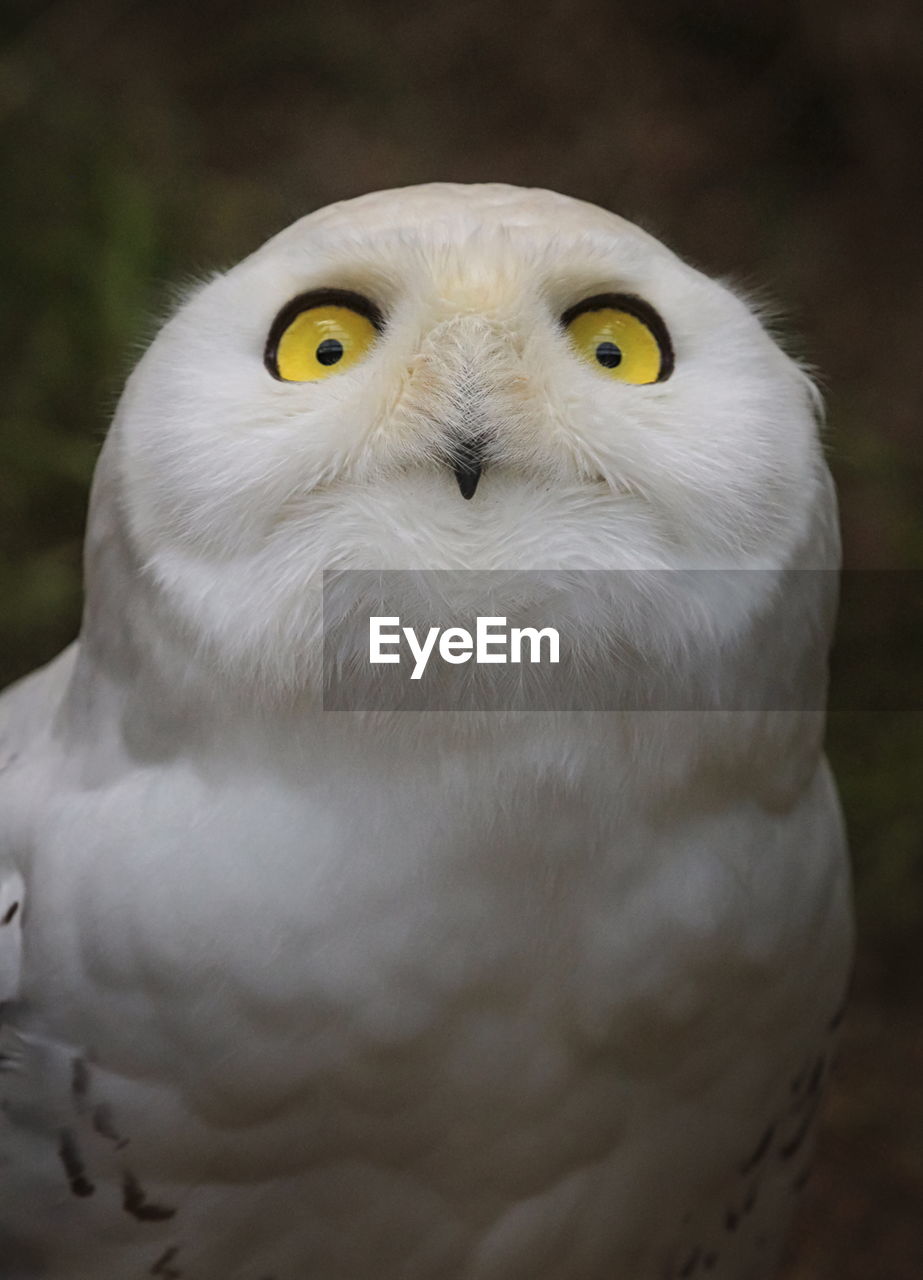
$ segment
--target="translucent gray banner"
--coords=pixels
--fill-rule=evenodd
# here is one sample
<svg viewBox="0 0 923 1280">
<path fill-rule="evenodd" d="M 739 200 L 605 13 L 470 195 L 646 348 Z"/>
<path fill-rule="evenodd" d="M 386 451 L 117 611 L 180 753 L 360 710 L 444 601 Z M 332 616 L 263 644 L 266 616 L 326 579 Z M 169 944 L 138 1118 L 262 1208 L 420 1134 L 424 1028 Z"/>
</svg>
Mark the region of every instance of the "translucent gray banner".
<svg viewBox="0 0 923 1280">
<path fill-rule="evenodd" d="M 850 710 L 923 706 L 923 691 L 916 673 L 923 620 L 922 575 L 902 571 L 754 570 L 690 570 L 627 571 L 332 571 L 324 574 L 324 706 L 330 710 L 482 711 L 623 710 L 821 711 L 827 703 Z M 840 589 L 844 600 L 845 645 L 834 652 L 834 672 L 844 672 L 828 690 L 828 643 Z"/>
</svg>

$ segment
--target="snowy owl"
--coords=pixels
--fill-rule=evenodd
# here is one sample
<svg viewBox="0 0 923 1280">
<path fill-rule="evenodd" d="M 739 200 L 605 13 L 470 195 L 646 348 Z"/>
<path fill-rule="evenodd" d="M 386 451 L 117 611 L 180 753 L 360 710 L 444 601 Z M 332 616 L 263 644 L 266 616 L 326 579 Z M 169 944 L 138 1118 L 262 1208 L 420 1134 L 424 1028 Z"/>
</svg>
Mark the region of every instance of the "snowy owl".
<svg viewBox="0 0 923 1280">
<path fill-rule="evenodd" d="M 816 394 L 803 370 L 776 345 L 745 301 L 618 216 L 545 190 L 435 184 L 352 199 L 304 217 L 234 268 L 193 289 L 132 372 L 97 467 L 86 543 L 86 608 L 79 641 L 0 703 L 0 1276 L 6 1280 L 766 1280 L 776 1274 L 809 1156 L 851 955 L 849 884 L 838 800 L 823 754 L 823 683 L 839 560 L 835 499 L 818 440 Z M 484 573 L 474 612 L 515 618 L 521 579 L 576 652 L 585 685 L 573 708 L 511 710 L 502 699 L 509 666 L 477 667 L 485 706 L 471 710 L 332 710 L 325 701 L 323 612 L 365 617 L 376 604 L 366 571 Z M 611 706 L 613 685 L 630 696 L 645 662 L 667 664 L 679 689 L 702 681 L 702 651 L 724 654 L 734 678 L 731 708 Z M 695 591 L 702 570 L 733 576 L 733 589 Z M 391 606 L 417 623 L 427 610 L 411 593 Z M 339 668 L 360 691 L 366 676 L 354 653 Z M 785 686 L 777 700 L 763 696 L 767 673 Z"/>
</svg>

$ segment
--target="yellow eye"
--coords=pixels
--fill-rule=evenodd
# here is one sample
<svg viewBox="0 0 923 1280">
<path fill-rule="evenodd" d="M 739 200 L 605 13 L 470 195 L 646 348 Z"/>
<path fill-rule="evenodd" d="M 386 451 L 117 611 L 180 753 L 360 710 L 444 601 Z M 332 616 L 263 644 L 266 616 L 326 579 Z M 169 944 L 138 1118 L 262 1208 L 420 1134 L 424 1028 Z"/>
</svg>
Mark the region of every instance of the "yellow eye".
<svg viewBox="0 0 923 1280">
<path fill-rule="evenodd" d="M 655 311 L 640 299 L 624 295 L 600 295 L 581 302 L 564 314 L 562 321 L 575 352 L 597 371 L 614 380 L 635 385 L 645 385 L 665 380 L 672 373 L 673 363 L 672 345 L 665 326 Z"/>
<path fill-rule="evenodd" d="M 347 370 L 361 360 L 373 345 L 382 326 L 382 316 L 374 305 L 360 295 L 345 291 L 325 289 L 302 295 L 290 302 L 278 315 L 270 331 L 265 353 L 265 364 L 274 377 L 288 382 L 314 382 Z"/>
</svg>

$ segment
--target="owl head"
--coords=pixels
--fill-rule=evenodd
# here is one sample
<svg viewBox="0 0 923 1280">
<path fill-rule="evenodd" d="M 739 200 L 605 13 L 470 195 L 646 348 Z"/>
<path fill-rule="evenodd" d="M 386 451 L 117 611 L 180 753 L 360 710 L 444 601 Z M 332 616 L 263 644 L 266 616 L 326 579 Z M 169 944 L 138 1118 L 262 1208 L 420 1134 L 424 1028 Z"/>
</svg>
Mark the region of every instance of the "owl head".
<svg viewBox="0 0 923 1280">
<path fill-rule="evenodd" d="M 288 690 L 301 681 L 318 624 L 321 571 L 363 569 L 563 570 L 831 566 L 837 555 L 829 482 L 818 444 L 816 394 L 802 369 L 777 346 L 752 309 L 730 289 L 688 266 L 649 234 L 603 209 L 547 191 L 504 186 L 435 184 L 368 195 L 319 210 L 295 223 L 237 266 L 197 287 L 159 333 L 128 381 L 98 476 L 88 562 L 92 625 L 94 582 L 107 625 L 193 654 L 239 683 Z"/>
</svg>

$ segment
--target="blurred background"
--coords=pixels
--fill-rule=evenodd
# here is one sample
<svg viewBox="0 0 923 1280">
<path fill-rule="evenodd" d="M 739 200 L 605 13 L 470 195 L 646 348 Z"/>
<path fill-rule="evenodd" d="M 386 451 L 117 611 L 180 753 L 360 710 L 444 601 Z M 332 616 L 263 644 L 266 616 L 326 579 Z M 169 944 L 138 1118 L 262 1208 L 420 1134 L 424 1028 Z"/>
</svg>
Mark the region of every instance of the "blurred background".
<svg viewBox="0 0 923 1280">
<path fill-rule="evenodd" d="M 827 443 L 841 498 L 847 564 L 858 571 L 846 586 L 829 739 L 852 834 L 859 904 L 860 956 L 839 1070 L 788 1280 L 918 1280 L 923 1269 L 923 665 L 919 571 L 923 564 L 923 7 L 915 0 L 562 0 L 522 7 L 489 0 L 380 0 L 133 3 L 129 0 L 1 1 L 0 6 L 0 610 L 0 684 L 47 660 L 75 634 L 80 608 L 80 551 L 88 480 L 123 378 L 184 280 L 230 264 L 302 212 L 368 190 L 432 180 L 499 181 L 550 187 L 608 206 L 638 221 L 707 272 L 732 279 L 771 305 L 791 348 L 815 366 L 829 406 Z"/>
</svg>

